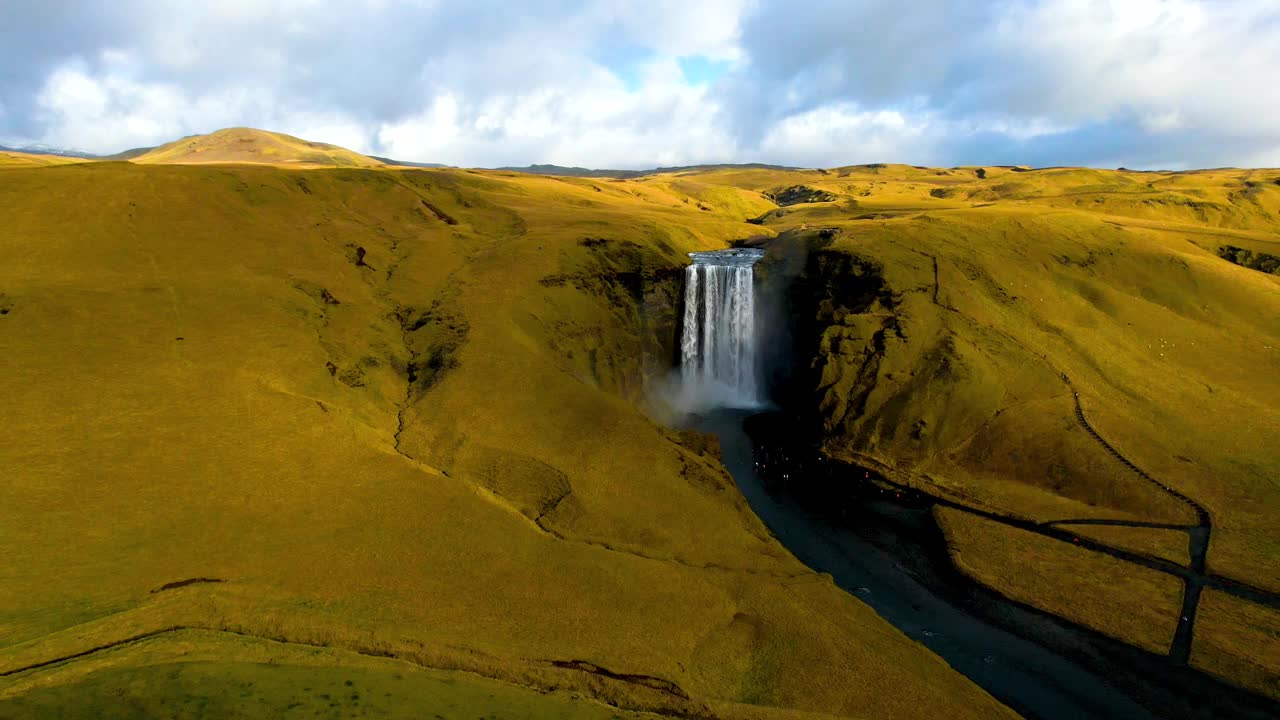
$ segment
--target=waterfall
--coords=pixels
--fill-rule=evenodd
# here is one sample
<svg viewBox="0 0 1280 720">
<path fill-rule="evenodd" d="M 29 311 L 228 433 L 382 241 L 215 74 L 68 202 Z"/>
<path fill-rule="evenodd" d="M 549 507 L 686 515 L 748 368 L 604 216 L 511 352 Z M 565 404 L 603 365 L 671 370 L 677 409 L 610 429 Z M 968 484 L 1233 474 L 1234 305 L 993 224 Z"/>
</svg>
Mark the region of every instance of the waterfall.
<svg viewBox="0 0 1280 720">
<path fill-rule="evenodd" d="M 692 409 L 704 409 L 717 406 L 743 408 L 758 407 L 761 403 L 757 365 L 756 327 L 753 266 L 765 253 L 761 249 L 732 249 L 722 251 L 689 253 L 694 263 L 686 268 L 685 310 L 681 349 L 683 393 L 686 405 Z"/>
</svg>

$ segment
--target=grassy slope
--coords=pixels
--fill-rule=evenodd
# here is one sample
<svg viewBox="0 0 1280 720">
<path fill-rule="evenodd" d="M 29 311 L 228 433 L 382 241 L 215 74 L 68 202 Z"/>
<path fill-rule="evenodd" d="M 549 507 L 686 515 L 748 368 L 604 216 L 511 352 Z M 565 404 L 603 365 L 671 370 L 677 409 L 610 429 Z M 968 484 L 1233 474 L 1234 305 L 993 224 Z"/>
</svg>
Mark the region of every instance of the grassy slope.
<svg viewBox="0 0 1280 720">
<path fill-rule="evenodd" d="M 570 720 L 635 720 L 657 716 L 620 710 L 565 692 L 545 693 L 464 673 L 429 670 L 408 662 L 366 656 L 327 648 L 310 647 L 204 631 L 182 631 L 149 639 L 50 671 L 43 676 L 16 681 L 15 692 L 0 698 L 0 717 L 119 718 L 241 718 L 267 715 L 278 718 L 353 717 L 473 719 L 477 717 L 528 719 L 555 717 Z"/>
<path fill-rule="evenodd" d="M 311 167 L 382 167 L 382 162 L 347 149 L 324 143 L 306 141 L 289 135 L 248 128 L 228 128 L 205 135 L 190 136 L 155 148 L 130 159 L 134 163 L 147 164 L 249 163 Z"/>
<path fill-rule="evenodd" d="M 790 208 L 786 217 L 766 223 L 773 230 L 830 225 L 842 231 L 833 248 L 880 261 L 898 298 L 902 338 L 889 337 L 890 349 L 864 416 L 847 415 L 843 406 L 858 378 L 842 375 L 839 362 L 830 367 L 833 444 L 883 457 L 986 496 L 1008 494 L 1034 508 L 1079 510 L 1081 517 L 1134 515 L 1148 519 L 1186 519 L 1182 507 L 1139 485 L 1130 489 L 1121 469 L 1108 467 L 1109 458 L 1082 458 L 1093 450 L 1070 422 L 1070 393 L 1053 370 L 1067 371 L 1079 387 L 1086 410 L 1123 450 L 1158 477 L 1167 477 L 1202 502 L 1223 504 L 1217 523 L 1227 529 L 1266 524 L 1280 453 L 1276 446 L 1280 386 L 1269 369 L 1279 366 L 1280 281 L 1224 262 L 1209 251 L 1228 239 L 1276 249 L 1280 188 L 1265 184 L 1249 207 L 1225 204 L 1214 213 L 1228 228 L 1180 217 L 1160 221 L 1130 218 L 1145 213 L 1145 200 L 1122 201 L 1100 188 L 1085 196 L 1080 210 L 1044 210 L 1076 192 L 1076 182 L 1098 182 L 1094 175 L 1120 178 L 1116 186 L 1128 187 L 1124 175 L 1099 171 L 988 171 L 988 180 L 948 186 L 953 170 L 929 184 L 886 175 L 893 167 L 809 184 L 851 195 L 857 210 L 848 201 Z M 1046 196 L 1026 190 L 1014 199 L 990 205 L 930 197 L 928 189 L 950 187 L 957 195 L 983 198 L 1003 193 L 1000 172 L 1015 176 Z M 1226 197 L 1242 172 L 1208 175 L 1197 194 Z M 1280 556 L 1262 532 L 1223 553 Z M 1052 472 L 1035 472 L 1038 462 L 1066 458 L 1073 460 Z M 910 437 L 911 417 L 926 420 L 923 440 Z M 962 376 L 936 378 L 945 358 Z M 934 258 L 938 260 L 938 306 L 932 303 Z M 1040 458 L 1010 457 L 1009 442 Z M 759 187 L 794 181 L 788 178 L 756 178 Z M 946 426 L 930 431 L 929 415 L 947 418 Z M 925 388 L 947 390 L 945 396 L 923 398 Z M 1028 444 L 1026 435 L 1043 431 L 1049 438 Z M 857 337 L 858 331 L 836 329 L 833 336 Z M 1228 563 L 1243 570 L 1254 559 Z"/>
<path fill-rule="evenodd" d="M 1201 606 L 1198 632 L 1203 633 L 1205 640 L 1197 644 L 1191 659 L 1193 665 L 1227 677 L 1238 678 L 1242 683 L 1260 690 L 1274 697 L 1280 697 L 1280 612 L 1245 602 L 1219 591 L 1207 590 Z"/>
<path fill-rule="evenodd" d="M 1276 590 L 1280 585 L 1280 353 L 1280 279 L 1230 264 L 1216 256 L 1217 246 L 1229 243 L 1274 253 L 1280 248 L 1280 172 L 1224 170 L 1177 174 L 1060 169 L 1024 172 L 988 168 L 983 180 L 972 170 L 926 170 L 894 166 L 843 169 L 807 178 L 810 185 L 842 195 L 836 202 L 794 207 L 765 223 L 773 231 L 826 227 L 839 229 L 830 249 L 879 263 L 897 300 L 894 308 L 842 318 L 826 331 L 820 355 L 828 451 L 840 455 L 880 461 L 946 491 L 1039 520 L 1102 517 L 1168 522 L 1195 522 L 1188 509 L 1122 468 L 1074 422 L 1071 391 L 1059 374 L 1068 373 L 1091 423 L 1138 466 L 1207 506 L 1215 522 L 1208 569 Z M 1015 533 L 984 532 L 981 521 L 956 516 L 952 524 L 969 522 L 967 555 L 1007 556 L 1028 553 L 1047 561 L 1065 561 L 1073 549 Z M 1148 553 L 1185 560 L 1185 537 L 1159 530 L 1080 528 L 1080 532 Z M 1128 601 L 1123 568 L 1091 570 L 1116 606 Z M 796 175 L 725 174 L 722 179 L 746 189 L 795 183 Z M 1042 605 L 1073 592 L 1077 580 L 1065 573 L 1046 579 Z M 1123 636 L 1112 621 L 1100 614 L 1083 621 Z M 984 579 L 1015 596 L 1028 593 L 989 574 Z M 876 359 L 873 336 L 886 327 L 884 356 Z M 1214 643 L 1212 624 L 1197 632 L 1197 646 Z"/>
<path fill-rule="evenodd" d="M 397 658 L 541 689 L 562 688 L 622 707 L 737 717 L 792 717 L 802 710 L 844 715 L 994 717 L 1006 710 L 778 546 L 749 512 L 724 472 L 639 411 L 646 330 L 631 297 L 599 279 L 612 271 L 677 267 L 688 250 L 717 247 L 755 230 L 718 211 L 697 210 L 660 182 L 618 184 L 459 171 L 287 170 L 264 167 L 163 167 L 98 163 L 6 173 L 0 181 L 1 265 L 0 410 L 11 430 L 0 436 L 0 536 L 8 561 L 0 569 L 0 673 L 176 627 L 224 631 Z M 22 708 L 85 693 L 101 703 L 133 703 L 119 684 L 144 679 L 223 707 L 243 692 L 258 652 L 231 643 L 189 668 L 125 654 L 113 670 L 72 680 L 63 674 L 103 655 L 0 678 L 0 696 Z M 281 685 L 253 713 L 275 717 L 297 683 L 264 668 L 261 683 Z M 656 680 L 626 682 L 550 662 L 575 660 Z M 164 584 L 189 578 L 225 579 L 156 592 Z M 104 714 L 145 711 L 136 705 L 99 706 Z"/>
<path fill-rule="evenodd" d="M 1037 537 L 1012 538 L 999 536 L 1019 535 L 1020 531 L 985 520 L 969 520 L 956 510 L 940 510 L 938 516 L 956 565 L 962 572 L 1020 602 L 1038 605 L 1057 615 L 1094 628 L 1160 655 L 1168 652 L 1181 607 L 1182 583 L 1176 578 L 1129 564 L 1073 546 L 1056 547 L 1056 541 Z M 1062 592 L 1065 581 L 1067 592 Z"/>
<path fill-rule="evenodd" d="M 0 150 L 0 169 L 23 168 L 91 162 L 83 159 L 53 155 Z"/>
</svg>

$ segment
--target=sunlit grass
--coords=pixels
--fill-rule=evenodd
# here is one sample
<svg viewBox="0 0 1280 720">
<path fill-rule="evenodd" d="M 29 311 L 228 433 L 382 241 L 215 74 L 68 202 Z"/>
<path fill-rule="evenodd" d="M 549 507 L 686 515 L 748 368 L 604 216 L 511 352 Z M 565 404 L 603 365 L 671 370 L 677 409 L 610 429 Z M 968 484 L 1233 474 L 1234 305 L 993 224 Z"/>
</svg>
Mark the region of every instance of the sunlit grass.
<svg viewBox="0 0 1280 720">
<path fill-rule="evenodd" d="M 883 716 L 990 717 L 1004 712 L 991 698 L 777 546 L 713 460 L 685 448 L 645 413 L 648 377 L 670 365 L 659 318 L 673 313 L 683 255 L 766 230 L 741 223 L 741 209 L 702 211 L 660 186 L 455 171 L 329 170 L 93 163 L 6 173 L 0 203 L 5 218 L 0 411 L 12 431 L 0 437 L 0 540 L 8 550 L 0 598 L 0 662 L 8 670 L 73 654 L 144 631 L 182 623 L 362 651 L 426 652 L 426 661 L 470 656 L 465 668 L 516 683 L 552 660 L 575 660 L 671 683 L 690 699 L 574 671 L 560 673 L 560 686 L 636 709 L 659 700 L 689 713 L 708 703 L 730 718 L 770 712 L 734 710 L 734 702 L 847 715 L 875 705 Z M 225 580 L 152 593 L 166 584 L 191 578 Z M 650 289 L 636 298 L 627 279 L 638 273 Z"/>
</svg>

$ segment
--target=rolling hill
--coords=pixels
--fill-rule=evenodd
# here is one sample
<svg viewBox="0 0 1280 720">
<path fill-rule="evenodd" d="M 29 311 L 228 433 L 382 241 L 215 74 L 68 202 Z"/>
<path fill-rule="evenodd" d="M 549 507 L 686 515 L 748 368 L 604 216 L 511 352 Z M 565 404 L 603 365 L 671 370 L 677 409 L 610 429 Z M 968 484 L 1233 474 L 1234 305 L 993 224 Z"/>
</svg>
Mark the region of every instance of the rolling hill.
<svg viewBox="0 0 1280 720">
<path fill-rule="evenodd" d="M 248 128 L 228 128 L 205 135 L 190 136 L 152 149 L 127 159 L 138 164 L 213 164 L 244 163 L 307 167 L 380 167 L 383 162 L 334 145 L 308 141 L 284 134 Z"/>
<path fill-rule="evenodd" d="M 1186 614 L 1178 568 L 1201 568 L 1211 583 L 1194 633 L 1188 632 L 1190 662 L 1280 697 L 1280 657 L 1273 639 L 1280 628 L 1280 419 L 1280 276 L 1263 271 L 1280 252 L 1280 171 L 1234 170 L 1146 173 L 1084 169 L 916 168 L 901 165 L 837 168 L 820 177 L 715 174 L 702 181 L 745 187 L 804 185 L 831 200 L 791 205 L 756 219 L 779 236 L 768 244 L 776 257 L 795 257 L 790 302 L 799 372 L 784 395 L 825 455 L 877 470 L 954 503 L 1021 522 L 1064 528 L 1085 541 L 1171 562 L 1164 575 L 1023 531 L 1012 532 L 973 513 L 946 513 L 941 526 L 961 570 L 1008 596 L 1159 653 L 1173 652 Z M 1219 591 L 1244 584 L 1257 587 L 1270 603 L 1251 607 Z M 1212 533 L 1207 549 L 1196 550 L 1195 533 Z"/>
<path fill-rule="evenodd" d="M 84 713 L 117 715 L 123 684 L 146 673 L 154 693 L 177 702 L 220 703 L 221 693 L 328 708 L 326 685 L 292 700 L 268 677 L 201 688 L 180 660 L 195 649 L 208 677 L 241 677 L 257 663 L 323 668 L 335 685 L 348 678 L 367 704 L 400 674 L 422 683 L 422 667 L 451 674 L 460 694 L 476 675 L 555 694 L 510 700 L 548 709 L 575 696 L 623 710 L 749 718 L 857 715 L 874 704 L 884 716 L 913 718 L 922 706 L 952 717 L 1010 716 L 997 702 L 779 546 L 750 512 L 704 440 L 669 430 L 646 414 L 646 383 L 668 367 L 683 252 L 724 246 L 744 229 L 739 217 L 698 209 L 664 186 L 593 187 L 590 181 L 447 170 L 294 170 L 272 166 L 94 164 L 6 172 L 4 253 L 0 412 L 22 424 L 0 440 L 0 538 L 12 551 L 0 592 L 1 714 L 21 715 L 69 696 L 92 697 Z M 795 672 L 816 665 L 832 674 Z"/>
<path fill-rule="evenodd" d="M 1040 523 L 1073 519 L 1194 524 L 1194 512 L 1111 456 L 1077 421 L 1077 412 L 1126 459 L 1207 509 L 1214 523 L 1207 570 L 1280 591 L 1280 278 L 1230 259 L 1280 254 L 1280 172 L 1232 170 L 1176 173 L 877 165 L 807 171 L 739 167 L 599 180 L 474 170 L 389 168 L 345 150 L 260 131 L 234 129 L 168 144 L 128 162 L 8 169 L 3 176 L 0 284 L 0 449 L 0 540 L 9 551 L 0 590 L 0 717 L 75 706 L 84 717 L 110 716 L 158 697 L 189 709 L 260 700 L 263 717 L 338 707 L 404 714 L 389 697 L 531 717 L 1014 717 L 1012 712 L 777 544 L 722 469 L 714 439 L 673 428 L 657 389 L 673 368 L 686 253 L 748 242 L 770 249 L 762 274 L 792 321 L 778 379 L 784 406 L 830 458 L 876 467 L 912 486 Z M 946 512 L 938 516 L 959 569 L 1015 599 L 1158 653 L 1171 643 L 1178 591 L 1090 552 Z M 1278 697 L 1274 613 L 1209 590 L 1192 644 L 1191 665 Z M 1080 536 L 1185 563 L 1186 536 L 1134 526 L 1079 525 Z"/>
<path fill-rule="evenodd" d="M 59 155 L 36 153 L 0 148 L 0 168 L 26 167 L 73 164 L 88 161 L 80 158 Z"/>
<path fill-rule="evenodd" d="M 661 174 L 690 173 L 720 169 L 751 169 L 774 170 L 792 170 L 797 168 L 755 163 L 747 164 L 721 164 L 663 167 L 641 170 L 627 170 L 595 169 L 547 164 L 536 164 L 520 167 L 511 166 L 494 168 L 496 170 L 541 175 L 572 177 L 596 177 L 622 179 L 629 179 Z"/>
</svg>

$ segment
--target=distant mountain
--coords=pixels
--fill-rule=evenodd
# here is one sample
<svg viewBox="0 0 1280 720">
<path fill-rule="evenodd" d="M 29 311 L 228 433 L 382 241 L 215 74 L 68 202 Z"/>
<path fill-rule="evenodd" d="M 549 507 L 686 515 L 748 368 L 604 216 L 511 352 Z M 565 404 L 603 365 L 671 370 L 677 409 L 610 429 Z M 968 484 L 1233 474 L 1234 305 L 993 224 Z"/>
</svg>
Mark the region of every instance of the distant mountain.
<svg viewBox="0 0 1280 720">
<path fill-rule="evenodd" d="M 106 161 L 127 161 L 142 157 L 164 146 L 148 146 L 134 148 L 111 154 L 99 154 L 38 144 L 16 147 L 0 145 L 0 152 Z M 399 160 L 386 157 L 369 155 L 364 156 L 383 164 L 391 166 L 429 168 L 444 168 L 453 166 L 437 163 L 427 163 Z M 288 139 L 289 142 L 306 144 L 311 151 L 317 146 L 346 150 L 340 147 L 319 143 L 312 143 L 279 133 L 241 128 L 233 128 L 227 130 L 251 131 Z M 207 159 L 203 156 L 198 162 L 263 162 L 256 159 L 235 160 L 231 161 L 215 160 L 211 155 Z M 191 141 L 197 138 L 212 138 L 217 132 L 205 136 L 199 135 L 187 136 L 176 142 Z M 173 160 L 158 160 L 149 157 L 141 162 L 176 162 Z M 268 160 L 268 162 L 290 162 L 286 160 Z M 361 166 L 367 166 L 368 162 L 355 163 Z"/>
<path fill-rule="evenodd" d="M 186 164 L 245 163 L 323 167 L 382 167 L 384 162 L 335 145 L 308 141 L 288 135 L 250 128 L 237 127 L 220 130 L 206 135 L 193 135 L 125 158 L 141 164 Z M 137 152 L 127 150 L 122 156 Z"/>
<path fill-rule="evenodd" d="M 102 155 L 76 150 L 38 144 L 19 147 L 9 147 L 0 145 L 0 152 L 17 153 L 32 155 L 51 156 L 88 160 L 98 160 L 113 161 L 130 160 L 154 149 L 154 147 L 145 147 L 135 148 L 108 155 Z"/>
<path fill-rule="evenodd" d="M 803 168 L 757 163 L 745 163 L 743 164 L 711 164 L 684 166 L 662 167 L 644 170 L 626 170 L 592 169 L 577 167 L 570 167 L 547 164 L 536 164 L 523 167 L 501 167 L 492 169 L 503 171 L 520 172 L 528 174 L 575 177 L 601 177 L 625 179 L 665 173 L 709 171 L 720 169 L 739 169 L 798 170 Z"/>
<path fill-rule="evenodd" d="M 636 177 L 645 171 L 613 170 L 598 170 L 579 167 L 571 167 L 548 164 L 534 164 L 523 167 L 506 166 L 492 169 L 500 171 L 518 172 L 528 174 L 579 177 L 602 177 L 625 178 Z"/>
<path fill-rule="evenodd" d="M 97 159 L 111 161 L 125 161 L 134 159 L 156 149 L 157 146 L 152 146 L 148 147 L 140 147 L 127 150 L 111 155 L 101 156 L 97 156 Z"/>
<path fill-rule="evenodd" d="M 22 166 L 30 167 L 90 162 L 91 160 L 76 156 L 58 155 L 17 150 L 0 147 L 0 165 L 5 167 Z"/>
<path fill-rule="evenodd" d="M 455 167 L 449 165 L 438 163 L 424 163 L 418 162 L 397 160 L 390 158 L 374 155 L 370 155 L 370 157 L 387 165 L 394 166 L 426 168 L 444 168 Z"/>
<path fill-rule="evenodd" d="M 11 147 L 0 145 L 0 152 L 20 153 L 25 154 L 47 156 L 55 156 L 82 159 L 100 159 L 101 156 L 86 152 L 40 144 L 31 144 L 18 147 Z"/>
<path fill-rule="evenodd" d="M 13 147 L 0 146 L 0 151 L 104 161 L 132 161 L 145 164 L 249 163 L 346 167 L 374 167 L 385 166 L 427 168 L 448 168 L 456 166 L 439 163 L 408 161 L 381 156 L 361 154 L 339 146 L 305 140 L 285 134 L 245 127 L 236 127 L 216 131 L 205 135 L 192 135 L 160 146 L 140 147 L 106 155 L 44 145 Z M 666 173 L 694 172 L 727 169 L 747 170 L 754 169 L 793 171 L 805 168 L 759 163 L 727 163 L 661 167 L 639 170 L 597 169 L 546 164 L 534 164 L 522 167 L 478 168 L 538 175 L 574 177 L 596 177 L 626 179 Z"/>
</svg>

